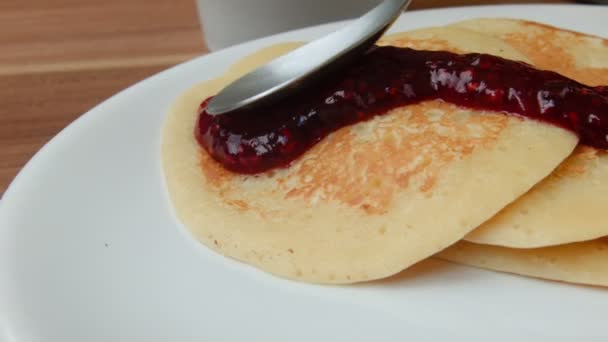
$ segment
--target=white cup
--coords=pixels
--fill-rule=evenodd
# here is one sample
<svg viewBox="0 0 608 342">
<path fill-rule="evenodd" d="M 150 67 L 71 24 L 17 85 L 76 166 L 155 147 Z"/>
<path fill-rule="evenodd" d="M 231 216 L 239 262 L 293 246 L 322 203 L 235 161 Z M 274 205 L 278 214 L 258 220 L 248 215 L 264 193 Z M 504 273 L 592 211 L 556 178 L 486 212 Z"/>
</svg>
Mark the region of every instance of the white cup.
<svg viewBox="0 0 608 342">
<path fill-rule="evenodd" d="M 197 0 L 199 15 L 209 49 L 215 50 L 253 39 L 294 29 L 326 23 L 339 20 L 350 19 L 360 16 L 381 2 L 380 0 Z"/>
</svg>

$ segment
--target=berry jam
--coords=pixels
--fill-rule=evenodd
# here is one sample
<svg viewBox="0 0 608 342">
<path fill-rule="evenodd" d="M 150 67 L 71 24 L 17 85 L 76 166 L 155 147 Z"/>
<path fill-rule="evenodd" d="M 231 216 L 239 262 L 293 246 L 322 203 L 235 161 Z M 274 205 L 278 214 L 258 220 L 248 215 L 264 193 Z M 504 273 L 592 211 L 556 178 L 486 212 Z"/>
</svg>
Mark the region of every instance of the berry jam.
<svg viewBox="0 0 608 342">
<path fill-rule="evenodd" d="M 588 87 L 554 72 L 538 70 L 527 64 L 484 54 L 457 54 L 440 51 L 420 51 L 407 48 L 377 47 L 344 69 L 328 75 L 300 92 L 263 107 L 239 110 L 214 117 L 205 112 L 206 101 L 201 104 L 196 131 L 196 139 L 211 156 L 231 171 L 242 173 L 255 173 L 287 165 L 330 133 L 344 126 L 368 119 L 394 108 L 427 100 L 438 99 L 472 109 L 487 110 L 519 115 L 556 125 L 572 131 L 580 137 L 581 143 L 597 148 L 608 149 L 608 87 Z"/>
</svg>

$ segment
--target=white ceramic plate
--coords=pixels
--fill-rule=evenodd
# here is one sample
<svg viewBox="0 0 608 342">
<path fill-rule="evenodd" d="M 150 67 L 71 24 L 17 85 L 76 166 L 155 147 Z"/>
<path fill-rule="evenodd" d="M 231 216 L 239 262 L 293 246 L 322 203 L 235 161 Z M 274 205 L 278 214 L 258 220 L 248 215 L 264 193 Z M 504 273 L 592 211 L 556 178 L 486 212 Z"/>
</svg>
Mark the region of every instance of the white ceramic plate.
<svg viewBox="0 0 608 342">
<path fill-rule="evenodd" d="M 160 128 L 168 106 L 178 94 L 200 81 L 214 77 L 239 58 L 263 46 L 282 41 L 313 39 L 342 25 L 332 24 L 273 36 L 208 55 L 173 68 L 129 88 L 91 110 L 58 135 L 34 157 L 6 191 L 0 210 L 0 340 L 11 341 L 184 341 L 264 340 L 303 341 L 319 340 L 366 341 L 440 340 L 450 337 L 459 340 L 512 340 L 521 336 L 539 341 L 558 336 L 596 338 L 607 337 L 608 291 L 495 273 L 436 261 L 426 262 L 388 281 L 352 286 L 316 286 L 279 279 L 211 252 L 194 240 L 173 216 L 164 185 L 159 162 Z M 568 6 L 505 6 L 449 9 L 406 13 L 392 30 L 404 30 L 482 16 L 505 16 L 531 19 L 608 37 L 608 9 L 603 7 Z"/>
</svg>

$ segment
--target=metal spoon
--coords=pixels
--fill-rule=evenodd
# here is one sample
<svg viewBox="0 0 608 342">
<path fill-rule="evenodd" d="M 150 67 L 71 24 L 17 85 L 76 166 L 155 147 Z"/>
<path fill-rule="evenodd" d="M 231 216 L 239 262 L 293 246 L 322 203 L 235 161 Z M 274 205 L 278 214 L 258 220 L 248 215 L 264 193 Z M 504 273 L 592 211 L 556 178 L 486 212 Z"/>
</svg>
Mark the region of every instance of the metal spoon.
<svg viewBox="0 0 608 342">
<path fill-rule="evenodd" d="M 398 17 L 402 10 L 408 6 L 411 0 L 384 0 L 383 2 L 358 19 L 339 30 L 303 46 L 268 63 L 241 77 L 223 89 L 207 104 L 206 111 L 212 115 L 217 115 L 246 107 L 250 107 L 273 100 L 285 95 L 330 69 L 338 67 L 355 56 L 363 53 L 369 49 Z"/>
</svg>

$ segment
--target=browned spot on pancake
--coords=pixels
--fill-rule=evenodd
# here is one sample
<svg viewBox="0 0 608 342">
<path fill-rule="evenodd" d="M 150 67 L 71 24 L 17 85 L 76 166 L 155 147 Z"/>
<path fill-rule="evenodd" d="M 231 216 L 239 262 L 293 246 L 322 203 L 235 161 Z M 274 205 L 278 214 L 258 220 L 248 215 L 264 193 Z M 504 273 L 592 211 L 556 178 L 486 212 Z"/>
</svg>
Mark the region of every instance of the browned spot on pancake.
<svg viewBox="0 0 608 342">
<path fill-rule="evenodd" d="M 430 191 L 436 183 L 436 176 L 427 176 L 424 182 L 420 188 L 424 193 L 429 193 Z"/>
<path fill-rule="evenodd" d="M 200 151 L 200 165 L 203 172 L 204 179 L 206 180 L 208 184 L 215 188 L 221 188 L 225 184 L 226 178 L 231 178 L 234 174 L 228 171 L 222 167 L 219 163 L 212 159 L 210 155 L 206 151 L 201 148 Z"/>
<path fill-rule="evenodd" d="M 212 158 L 206 151 L 201 148 L 200 151 L 200 165 L 205 183 L 210 189 L 218 192 L 218 196 L 223 203 L 240 211 L 252 209 L 245 200 L 232 196 L 236 185 L 238 182 L 237 180 L 240 176 L 241 182 L 244 176 L 236 174 L 227 170 L 219 163 Z"/>
<path fill-rule="evenodd" d="M 582 177 L 592 165 L 596 162 L 600 155 L 606 152 L 587 146 L 579 145 L 567 159 L 559 165 L 557 169 L 552 173 L 551 177 L 559 178 L 570 177 Z"/>
<path fill-rule="evenodd" d="M 382 117 L 378 117 L 372 121 L 337 131 L 316 146 L 311 152 L 315 157 L 306 159 L 293 168 L 292 181 L 284 183 L 285 199 L 300 198 L 313 202 L 320 199 L 337 201 L 352 207 L 359 208 L 369 214 L 381 214 L 387 212 L 396 194 L 411 186 L 430 197 L 439 174 L 446 164 L 470 154 L 476 146 L 489 146 L 507 124 L 507 117 L 503 115 L 467 115 L 456 106 L 439 101 L 432 101 L 421 104 L 400 108 Z"/>
<path fill-rule="evenodd" d="M 449 51 L 457 53 L 464 53 L 464 51 L 457 48 L 453 46 L 453 44 L 446 40 L 435 38 L 436 37 L 426 38 L 401 37 L 399 38 L 392 38 L 385 41 L 382 40 L 378 42 L 378 45 L 384 46 L 385 45 L 391 45 L 399 47 L 407 47 L 419 50 L 423 50 L 442 51 L 442 50 Z"/>
<path fill-rule="evenodd" d="M 531 22 L 524 22 L 523 25 L 529 28 L 520 32 L 513 32 L 500 37 L 529 58 L 533 65 L 541 69 L 552 70 L 584 84 L 591 85 L 591 86 L 608 84 L 608 68 L 577 67 L 575 58 L 569 49 L 574 46 L 585 46 L 583 40 L 592 38 L 591 36 L 571 31 L 564 30 L 542 24 Z M 600 40 L 606 45 L 608 40 Z M 595 39 L 602 39 L 598 37 Z"/>
<path fill-rule="evenodd" d="M 227 200 L 226 202 L 231 205 L 241 210 L 245 210 L 249 209 L 249 205 L 244 201 L 240 200 Z"/>
<path fill-rule="evenodd" d="M 525 26 L 535 27 L 541 29 L 553 31 L 558 30 L 565 33 L 568 33 L 581 38 L 588 37 L 592 37 L 602 39 L 604 43 L 608 45 L 608 40 L 604 40 L 604 39 L 598 36 L 583 33 L 562 28 L 559 28 L 549 25 L 538 22 L 531 21 L 519 19 L 516 20 L 521 23 Z"/>
</svg>

